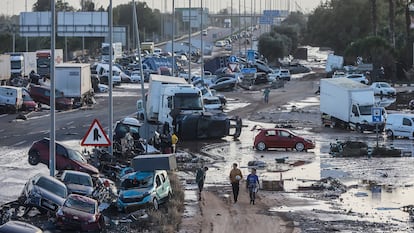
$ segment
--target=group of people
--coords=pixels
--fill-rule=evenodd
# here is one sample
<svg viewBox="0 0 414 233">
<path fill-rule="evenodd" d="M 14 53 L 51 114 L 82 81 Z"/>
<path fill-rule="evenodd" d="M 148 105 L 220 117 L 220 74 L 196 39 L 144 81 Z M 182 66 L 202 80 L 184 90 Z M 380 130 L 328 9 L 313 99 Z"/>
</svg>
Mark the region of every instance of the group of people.
<svg viewBox="0 0 414 233">
<path fill-rule="evenodd" d="M 237 203 L 239 194 L 240 186 L 240 182 L 244 179 L 241 171 L 238 167 L 237 163 L 233 163 L 230 173 L 229 177 L 232 188 L 234 203 Z M 246 179 L 247 184 L 246 186 L 249 191 L 250 200 L 250 204 L 254 205 L 255 203 L 256 194 L 258 190 L 259 186 L 259 179 L 256 173 L 256 169 L 252 167 L 251 172 Z M 198 186 L 199 192 L 199 200 L 201 200 L 201 194 L 203 189 L 206 176 L 206 172 L 208 171 L 208 167 L 204 167 L 197 169 L 196 176 L 196 182 Z"/>
</svg>

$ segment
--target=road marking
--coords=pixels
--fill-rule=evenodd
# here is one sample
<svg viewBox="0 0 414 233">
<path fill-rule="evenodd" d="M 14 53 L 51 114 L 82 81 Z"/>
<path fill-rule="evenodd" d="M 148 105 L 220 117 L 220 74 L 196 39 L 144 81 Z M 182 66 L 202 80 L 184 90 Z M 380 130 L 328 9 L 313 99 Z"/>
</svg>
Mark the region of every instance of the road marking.
<svg viewBox="0 0 414 233">
<path fill-rule="evenodd" d="M 8 115 L 9 114 L 1 114 L 0 117 L 4 117 Z"/>
<path fill-rule="evenodd" d="M 18 146 L 22 144 L 26 143 L 26 140 L 24 140 L 22 141 L 14 144 L 11 146 Z"/>
<path fill-rule="evenodd" d="M 73 121 L 66 123 L 66 125 L 70 125 L 74 123 L 74 121 Z"/>
</svg>

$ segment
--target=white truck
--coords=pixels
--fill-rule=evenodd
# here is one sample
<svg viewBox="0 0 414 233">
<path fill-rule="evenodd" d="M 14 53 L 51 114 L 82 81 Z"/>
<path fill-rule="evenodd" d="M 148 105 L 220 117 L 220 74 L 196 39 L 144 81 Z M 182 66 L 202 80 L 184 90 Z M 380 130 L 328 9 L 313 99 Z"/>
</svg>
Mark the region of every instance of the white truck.
<svg viewBox="0 0 414 233">
<path fill-rule="evenodd" d="M 5 85 L 10 78 L 11 76 L 11 68 L 10 59 L 10 55 L 0 55 L 0 85 Z"/>
<path fill-rule="evenodd" d="M 21 53 L 11 53 L 10 55 L 11 71 L 11 75 L 14 76 L 28 77 L 32 71 L 37 72 L 37 61 L 36 52 L 23 52 Z"/>
<path fill-rule="evenodd" d="M 55 84 L 57 89 L 63 92 L 64 97 L 73 98 L 74 100 L 74 105 L 79 107 L 85 104 L 93 103 L 93 93 L 94 95 L 91 80 L 90 64 L 70 63 L 63 63 L 55 66 Z"/>
<path fill-rule="evenodd" d="M 327 60 L 326 63 L 325 71 L 328 73 L 334 72 L 336 70 L 341 69 L 343 68 L 344 58 L 341 56 L 336 55 L 332 54 L 328 54 Z"/>
<path fill-rule="evenodd" d="M 377 126 L 381 132 L 384 128 L 385 124 L 386 112 L 384 108 L 377 107 L 381 110 L 382 122 L 373 122 L 373 107 L 377 108 L 375 104 L 374 92 L 372 88 L 368 86 L 351 80 L 346 78 L 329 78 L 320 80 L 320 110 L 322 114 L 322 124 L 325 126 L 340 126 L 344 128 L 353 129 L 359 132 L 370 131 L 375 131 Z"/>
<path fill-rule="evenodd" d="M 117 59 L 122 58 L 122 43 L 120 42 L 114 42 L 112 48 L 112 59 L 114 63 L 116 60 Z M 101 51 L 102 59 L 101 57 L 102 62 L 109 62 L 109 49 L 110 44 L 108 43 L 102 43 Z"/>
<path fill-rule="evenodd" d="M 221 138 L 230 135 L 236 138 L 240 136 L 242 123 L 240 118 L 231 119 L 224 114 L 215 114 L 205 111 L 203 104 L 202 94 L 200 90 L 192 85 L 187 83 L 184 79 L 175 77 L 152 74 L 150 78 L 149 90 L 147 94 L 146 103 L 146 117 L 147 121 L 170 126 L 176 133 L 180 139 L 186 140 L 190 139 L 215 138 Z M 137 100 L 138 118 L 144 118 L 144 112 L 142 100 Z M 235 128 L 234 134 L 230 134 L 230 128 Z M 236 121 L 234 125 L 230 125 L 232 120 Z"/>
</svg>

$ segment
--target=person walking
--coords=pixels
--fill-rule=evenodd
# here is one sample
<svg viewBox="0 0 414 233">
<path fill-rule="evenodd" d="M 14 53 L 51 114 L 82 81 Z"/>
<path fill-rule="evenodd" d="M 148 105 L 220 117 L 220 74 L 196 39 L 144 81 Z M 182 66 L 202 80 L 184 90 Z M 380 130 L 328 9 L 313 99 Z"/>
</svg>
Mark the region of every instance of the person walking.
<svg viewBox="0 0 414 233">
<path fill-rule="evenodd" d="M 247 177 L 247 185 L 249 192 L 250 200 L 250 204 L 255 204 L 255 199 L 258 188 L 260 183 L 259 182 L 258 176 L 256 174 L 256 169 L 254 168 L 252 168 L 251 172 Z"/>
<path fill-rule="evenodd" d="M 268 104 L 267 103 L 269 102 L 269 98 L 270 90 L 268 87 L 266 87 L 263 92 L 264 99 L 264 103 Z"/>
<path fill-rule="evenodd" d="M 231 171 L 229 176 L 232 187 L 232 190 L 234 199 L 234 203 L 236 203 L 238 199 L 239 189 L 239 183 L 241 179 L 242 181 L 243 176 L 240 170 L 238 167 L 237 163 L 233 163 L 232 167 L 233 167 Z"/>
<path fill-rule="evenodd" d="M 172 147 L 172 153 L 176 153 L 176 145 L 178 142 L 178 137 L 174 132 L 171 137 Z"/>
<path fill-rule="evenodd" d="M 198 186 L 199 192 L 199 201 L 201 201 L 201 194 L 203 189 L 206 176 L 206 171 L 208 171 L 208 167 L 204 166 L 206 167 L 200 168 L 198 168 L 196 174 L 196 182 Z"/>
</svg>

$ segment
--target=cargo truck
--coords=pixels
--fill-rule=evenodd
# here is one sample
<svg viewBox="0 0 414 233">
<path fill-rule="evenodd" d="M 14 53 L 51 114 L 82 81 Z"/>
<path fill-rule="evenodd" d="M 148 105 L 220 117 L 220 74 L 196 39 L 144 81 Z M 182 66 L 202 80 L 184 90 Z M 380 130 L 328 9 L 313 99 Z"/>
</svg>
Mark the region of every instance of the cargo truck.
<svg viewBox="0 0 414 233">
<path fill-rule="evenodd" d="M 240 136 L 241 132 L 242 122 L 238 117 L 230 118 L 223 113 L 214 114 L 210 112 L 205 111 L 201 91 L 181 78 L 152 74 L 150 78 L 149 90 L 146 99 L 146 121 L 158 124 L 171 126 L 170 132 L 175 131 L 179 138 L 185 140 L 189 140 L 209 138 L 221 138 L 228 135 L 236 138 Z M 138 117 L 142 119 L 144 115 L 144 107 L 142 101 L 138 100 L 137 104 L 138 110 Z M 234 132 L 230 132 L 234 127 Z"/>
<path fill-rule="evenodd" d="M 51 54 L 51 50 L 37 50 L 36 53 L 37 69 L 37 73 L 42 77 L 49 77 L 50 75 Z M 61 49 L 56 49 L 55 52 L 54 57 L 55 65 L 57 65 L 63 62 L 63 50 Z"/>
<path fill-rule="evenodd" d="M 359 132 L 370 131 L 376 130 L 377 124 L 380 131 L 384 130 L 384 120 L 386 117 L 386 112 L 384 108 L 380 108 L 382 116 L 382 122 L 377 123 L 373 122 L 373 115 L 372 111 L 375 106 L 374 90 L 368 86 L 351 80 L 347 78 L 328 78 L 320 80 L 320 110 L 322 114 L 322 124 L 325 126 L 339 126 L 349 129 L 353 129 Z"/>
<path fill-rule="evenodd" d="M 57 89 L 63 92 L 64 97 L 71 98 L 74 100 L 74 106 L 77 107 L 82 106 L 85 104 L 89 104 L 93 103 L 93 94 L 94 94 L 91 81 L 90 64 L 68 63 L 63 63 L 56 66 L 55 71 L 55 85 Z"/>
<path fill-rule="evenodd" d="M 14 76 L 28 77 L 32 71 L 36 73 L 37 71 L 37 61 L 36 52 L 24 52 L 20 53 L 11 53 L 10 55 L 11 71 L 11 75 Z"/>
<path fill-rule="evenodd" d="M 0 55 L 0 85 L 5 85 L 9 80 L 11 76 L 11 68 L 10 59 L 10 55 Z"/>
<path fill-rule="evenodd" d="M 112 58 L 113 62 L 115 62 L 117 58 L 118 59 L 122 58 L 122 43 L 120 42 L 115 42 L 117 43 L 113 43 L 112 50 L 113 48 L 112 55 L 113 55 Z M 107 43 L 102 43 L 101 51 L 102 57 L 102 62 L 109 62 L 109 45 L 111 44 Z"/>
<path fill-rule="evenodd" d="M 149 54 L 153 54 L 154 52 L 155 47 L 154 42 L 141 42 L 141 51 L 143 52 L 147 52 Z"/>
</svg>

